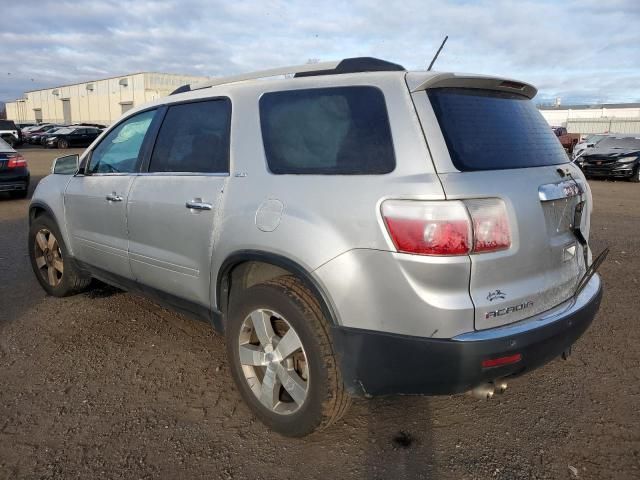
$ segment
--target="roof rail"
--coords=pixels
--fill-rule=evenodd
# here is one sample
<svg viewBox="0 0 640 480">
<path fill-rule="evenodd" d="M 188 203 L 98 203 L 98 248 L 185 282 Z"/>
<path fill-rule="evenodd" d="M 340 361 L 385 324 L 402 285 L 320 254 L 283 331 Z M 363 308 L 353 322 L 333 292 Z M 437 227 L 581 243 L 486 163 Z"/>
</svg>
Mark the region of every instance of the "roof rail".
<svg viewBox="0 0 640 480">
<path fill-rule="evenodd" d="M 183 85 L 172 92 L 171 95 L 199 89 L 209 88 L 215 86 L 249 80 L 259 79 L 285 75 L 293 75 L 297 77 L 365 72 L 382 71 L 404 71 L 405 69 L 400 65 L 370 57 L 356 57 L 337 61 L 332 61 L 292 66 L 265 70 L 244 74 L 216 78 L 209 81 L 192 85 Z"/>
</svg>

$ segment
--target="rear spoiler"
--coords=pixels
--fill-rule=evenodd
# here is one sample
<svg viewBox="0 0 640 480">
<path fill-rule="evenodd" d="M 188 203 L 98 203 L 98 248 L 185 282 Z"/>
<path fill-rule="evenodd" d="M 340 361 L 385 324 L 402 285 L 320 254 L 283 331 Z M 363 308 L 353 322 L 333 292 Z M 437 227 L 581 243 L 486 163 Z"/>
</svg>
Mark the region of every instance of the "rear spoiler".
<svg viewBox="0 0 640 480">
<path fill-rule="evenodd" d="M 508 79 L 478 75 L 466 74 L 445 73 L 425 74 L 413 73 L 407 74 L 407 81 L 412 93 L 415 92 L 433 88 L 445 88 L 449 87 L 458 88 L 467 88 L 502 91 L 521 94 L 531 99 L 537 94 L 537 90 L 534 86 L 520 81 Z"/>
</svg>

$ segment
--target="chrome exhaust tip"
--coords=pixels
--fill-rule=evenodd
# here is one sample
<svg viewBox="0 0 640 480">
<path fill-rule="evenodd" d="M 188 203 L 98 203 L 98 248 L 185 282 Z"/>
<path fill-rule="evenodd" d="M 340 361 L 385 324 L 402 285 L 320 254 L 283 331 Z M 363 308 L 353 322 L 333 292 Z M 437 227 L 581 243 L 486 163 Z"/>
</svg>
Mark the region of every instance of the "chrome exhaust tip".
<svg viewBox="0 0 640 480">
<path fill-rule="evenodd" d="M 471 390 L 470 392 L 472 396 L 478 399 L 485 400 L 489 400 L 494 396 L 495 390 L 494 385 L 490 383 L 486 383 L 478 386 Z"/>
<path fill-rule="evenodd" d="M 504 381 L 497 381 L 499 382 L 495 382 L 495 393 L 498 394 L 503 394 L 507 390 L 508 386 L 506 382 Z"/>
</svg>

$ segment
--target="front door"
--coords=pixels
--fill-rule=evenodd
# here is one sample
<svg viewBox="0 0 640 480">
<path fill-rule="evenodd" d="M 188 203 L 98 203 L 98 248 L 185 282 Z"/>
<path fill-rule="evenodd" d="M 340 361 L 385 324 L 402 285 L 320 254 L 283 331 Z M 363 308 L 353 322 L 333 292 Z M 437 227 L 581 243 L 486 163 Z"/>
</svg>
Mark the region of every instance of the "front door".
<svg viewBox="0 0 640 480">
<path fill-rule="evenodd" d="M 171 105 L 167 108 L 147 169 L 135 179 L 128 201 L 130 263 L 134 277 L 142 284 L 206 307 L 210 306 L 210 267 L 214 243 L 217 213 L 229 170 L 229 134 L 231 105 L 227 99 L 209 100 Z"/>
<path fill-rule="evenodd" d="M 71 234 L 70 240 L 74 257 L 92 266 L 128 279 L 132 278 L 128 255 L 127 220 L 126 209 L 129 192 L 140 164 L 143 141 L 156 111 L 152 110 L 135 115 L 116 126 L 91 152 L 84 170 L 84 175 L 76 175 L 70 181 L 65 192 L 65 202 L 66 216 Z"/>
</svg>

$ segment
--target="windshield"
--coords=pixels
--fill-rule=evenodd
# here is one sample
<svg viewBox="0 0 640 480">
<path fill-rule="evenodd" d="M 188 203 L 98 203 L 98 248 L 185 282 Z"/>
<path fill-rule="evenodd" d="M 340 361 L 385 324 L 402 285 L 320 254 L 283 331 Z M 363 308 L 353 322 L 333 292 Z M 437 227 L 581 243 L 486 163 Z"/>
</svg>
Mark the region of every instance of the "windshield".
<svg viewBox="0 0 640 480">
<path fill-rule="evenodd" d="M 593 135 L 589 135 L 581 142 L 579 143 L 586 144 L 595 144 L 599 142 L 603 139 L 606 138 L 606 135 L 598 134 L 591 134 Z"/>
<path fill-rule="evenodd" d="M 58 128 L 60 129 L 56 129 L 55 132 L 57 134 L 68 134 L 73 132 L 74 130 L 75 129 L 67 128 Z"/>
<path fill-rule="evenodd" d="M 474 89 L 451 88 L 429 89 L 428 95 L 446 142 L 452 161 L 457 169 L 463 171 L 524 168 L 568 163 L 568 157 L 554 133 L 532 102 L 525 96 L 504 92 Z"/>
<path fill-rule="evenodd" d="M 640 149 L 640 138 L 636 137 L 607 137 L 598 143 L 598 148 L 621 149 Z"/>
</svg>

